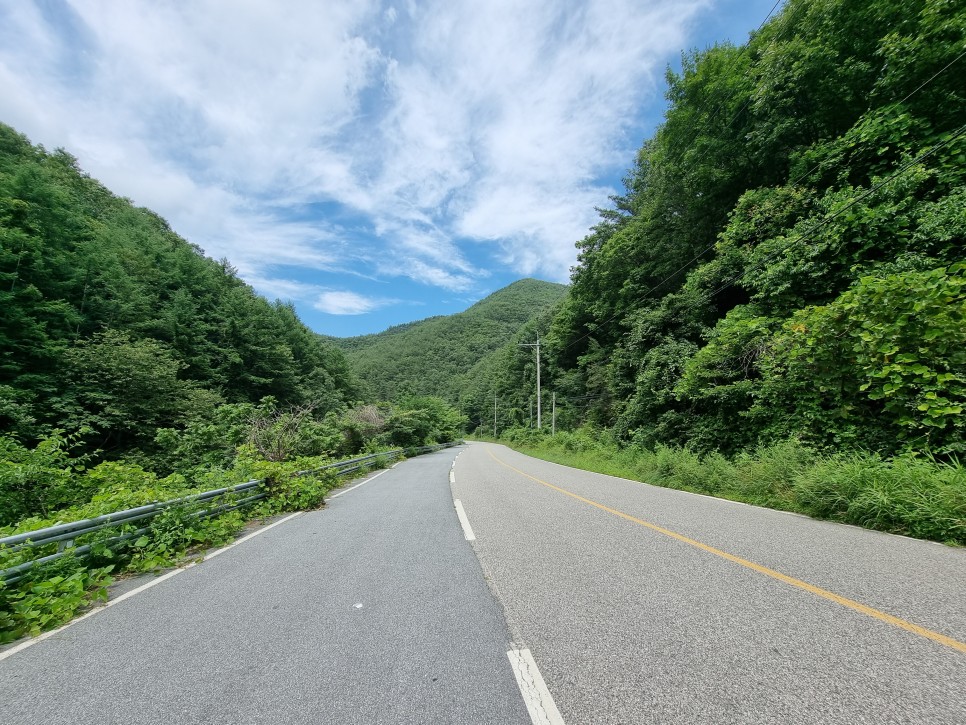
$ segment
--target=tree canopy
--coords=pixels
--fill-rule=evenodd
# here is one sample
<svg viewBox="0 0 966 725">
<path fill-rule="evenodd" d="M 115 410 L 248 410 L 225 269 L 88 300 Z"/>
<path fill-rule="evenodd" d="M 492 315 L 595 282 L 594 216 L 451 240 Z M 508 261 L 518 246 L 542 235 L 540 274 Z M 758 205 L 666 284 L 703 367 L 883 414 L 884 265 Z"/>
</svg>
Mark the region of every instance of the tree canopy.
<svg viewBox="0 0 966 725">
<path fill-rule="evenodd" d="M 642 146 L 614 205 L 582 241 L 569 295 L 555 315 L 533 332 L 545 335 L 544 390 L 556 392 L 565 423 L 609 426 L 621 440 L 652 446 L 661 443 L 732 453 L 789 436 L 831 448 L 863 447 L 886 453 L 915 449 L 945 454 L 964 452 L 962 413 L 966 400 L 964 241 L 966 237 L 966 153 L 964 48 L 966 8 L 941 0 L 792 0 L 740 48 L 726 44 L 684 54 L 680 72 L 667 71 L 668 108 L 662 125 Z M 517 409 L 531 392 L 517 374 L 491 375 L 493 395 Z M 529 350 L 506 350 L 503 372 L 524 366 Z"/>
<path fill-rule="evenodd" d="M 57 428 L 83 431 L 91 446 L 118 452 L 151 445 L 158 428 L 180 425 L 200 408 L 229 403 L 254 402 L 270 395 L 282 405 L 308 405 L 331 410 L 359 396 L 358 386 L 341 352 L 304 326 L 290 304 L 266 301 L 245 284 L 226 261 L 216 262 L 173 232 L 161 217 L 114 195 L 79 169 L 75 159 L 64 151 L 46 152 L 6 125 L 0 125 L 0 338 L 0 428 L 27 441 L 41 439 Z"/>
</svg>

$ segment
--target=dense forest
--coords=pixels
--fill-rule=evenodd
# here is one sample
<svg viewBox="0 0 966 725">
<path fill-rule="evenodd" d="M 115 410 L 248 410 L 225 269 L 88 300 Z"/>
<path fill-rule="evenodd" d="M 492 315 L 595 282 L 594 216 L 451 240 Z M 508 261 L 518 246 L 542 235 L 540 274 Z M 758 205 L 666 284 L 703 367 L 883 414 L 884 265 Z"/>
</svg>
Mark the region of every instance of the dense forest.
<svg viewBox="0 0 966 725">
<path fill-rule="evenodd" d="M 273 395 L 282 405 L 320 404 L 328 409 L 356 396 L 356 385 L 341 354 L 302 325 L 290 305 L 267 302 L 239 279 L 226 261 L 214 262 L 172 231 L 160 217 L 117 197 L 78 169 L 75 159 L 63 151 L 45 152 L 5 125 L 0 125 L 0 388 L 0 427 L 25 439 L 38 439 L 53 427 L 86 429 L 93 445 L 108 450 L 150 445 L 157 428 L 174 425 L 199 409 L 225 402 L 249 402 Z"/>
<path fill-rule="evenodd" d="M 394 404 L 371 405 L 340 349 L 303 325 L 290 304 L 266 301 L 241 280 L 226 261 L 215 262 L 175 233 L 159 216 L 116 196 L 80 170 L 69 153 L 38 148 L 8 126 L 0 125 L 0 516 L 0 527 L 30 516 L 51 516 L 63 506 L 80 505 L 104 492 L 95 470 L 103 462 L 129 466 L 132 480 L 144 474 L 183 477 L 170 492 L 202 485 L 214 475 L 230 469 L 241 446 L 254 446 L 256 456 L 275 461 L 307 455 L 348 455 L 369 447 L 418 444 L 456 436 L 460 431 L 458 414 L 439 400 L 400 395 Z M 279 450 L 278 437 L 291 439 Z"/>
<path fill-rule="evenodd" d="M 564 285 L 524 278 L 488 296 L 461 313 L 427 319 L 390 328 L 379 334 L 331 340 L 343 351 L 370 399 L 394 400 L 404 395 L 435 395 L 457 404 L 463 391 L 477 379 L 472 368 L 514 339 L 522 327 L 551 310 L 565 295 L 567 289 Z"/>
<path fill-rule="evenodd" d="M 555 392 L 564 421 L 607 429 L 616 441 L 651 449 L 656 445 L 685 446 L 696 452 L 733 454 L 792 437 L 820 450 L 923 451 L 946 457 L 966 452 L 966 264 L 966 128 L 962 111 L 966 106 L 966 7 L 941 0 L 791 0 L 743 46 L 721 45 L 683 55 L 681 72 L 668 72 L 666 119 L 640 149 L 621 194 L 582 241 L 569 295 L 555 314 L 531 331 L 543 337 L 544 409 Z M 491 419 L 498 398 L 501 427 L 518 423 L 533 394 L 532 350 L 508 347 L 482 390 L 468 394 L 463 407 L 477 423 Z"/>
</svg>

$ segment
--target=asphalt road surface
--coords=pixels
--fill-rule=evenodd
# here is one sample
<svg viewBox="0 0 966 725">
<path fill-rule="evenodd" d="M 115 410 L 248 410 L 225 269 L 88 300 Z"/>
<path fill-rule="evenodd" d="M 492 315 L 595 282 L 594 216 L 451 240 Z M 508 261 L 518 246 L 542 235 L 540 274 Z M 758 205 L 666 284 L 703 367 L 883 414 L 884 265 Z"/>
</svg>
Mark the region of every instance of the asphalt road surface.
<svg viewBox="0 0 966 725">
<path fill-rule="evenodd" d="M 325 723 L 530 723 L 530 719 L 508 659 L 511 641 L 500 610 L 484 582 L 480 566 L 460 528 L 449 489 L 449 474 L 457 448 L 406 461 L 334 499 L 323 510 L 305 513 L 0 661 L 0 723 L 7 725 L 194 723 L 210 725 Z"/>
<path fill-rule="evenodd" d="M 206 560 L 20 651 L 0 652 L 0 724 L 77 723 L 392 723 L 449 724 L 582 723 L 935 723 L 966 725 L 966 551 L 578 471 L 529 458 L 497 445 L 473 444 L 410 460 L 339 492 L 324 510 L 297 515 Z"/>
<path fill-rule="evenodd" d="M 513 638 L 530 649 L 566 723 L 930 723 L 966 725 L 966 551 L 580 471 L 526 457 L 501 446 L 474 443 L 456 459 L 454 491 L 475 534 L 474 545 L 491 586 L 501 600 Z"/>
</svg>

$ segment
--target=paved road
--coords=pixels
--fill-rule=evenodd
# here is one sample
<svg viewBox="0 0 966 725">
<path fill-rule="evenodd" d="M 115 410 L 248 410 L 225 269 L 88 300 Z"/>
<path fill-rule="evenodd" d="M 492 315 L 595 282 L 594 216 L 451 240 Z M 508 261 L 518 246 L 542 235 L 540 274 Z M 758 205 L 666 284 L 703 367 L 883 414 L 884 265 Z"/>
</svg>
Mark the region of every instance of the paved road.
<svg viewBox="0 0 966 725">
<path fill-rule="evenodd" d="M 966 723 L 966 551 L 581 472 L 528 458 L 500 446 L 474 443 L 460 452 L 449 484 L 452 450 L 410 460 L 335 498 L 325 510 L 303 514 L 0 661 L 0 724 L 79 723 L 506 723 L 531 722 L 506 657 L 509 649 L 529 648 L 566 723 Z M 457 498 L 477 539 L 467 544 L 452 505 Z M 534 676 L 521 653 L 521 676 Z"/>
<path fill-rule="evenodd" d="M 473 444 L 457 458 L 453 488 L 478 539 L 473 543 L 490 583 L 502 603 L 513 637 L 531 649 L 566 723 L 938 723 L 964 725 L 966 717 L 966 551 L 578 471 L 525 457 L 499 445 Z"/>
<path fill-rule="evenodd" d="M 331 501 L 327 509 L 298 516 L 0 662 L 0 721 L 5 725 L 140 723 L 235 725 L 246 723 L 509 723 L 530 723 L 507 656 L 511 640 L 500 610 L 484 582 L 480 566 L 458 523 L 448 482 L 454 449 L 409 460 Z"/>
</svg>

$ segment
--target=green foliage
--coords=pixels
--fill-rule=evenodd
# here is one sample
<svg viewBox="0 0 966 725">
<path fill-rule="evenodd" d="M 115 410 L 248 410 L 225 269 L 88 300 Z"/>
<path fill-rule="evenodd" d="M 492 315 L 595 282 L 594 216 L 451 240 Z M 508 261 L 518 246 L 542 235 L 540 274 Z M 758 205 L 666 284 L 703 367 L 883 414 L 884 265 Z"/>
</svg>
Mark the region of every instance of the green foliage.
<svg viewBox="0 0 966 725">
<path fill-rule="evenodd" d="M 465 418 L 455 409 L 440 398 L 431 396 L 414 396 L 403 399 L 385 422 L 389 445 L 406 448 L 448 442 L 459 438 L 466 422 Z"/>
<path fill-rule="evenodd" d="M 261 299 L 224 263 L 205 258 L 199 249 L 177 236 L 164 221 L 148 210 L 135 208 L 80 171 L 75 160 L 63 151 L 49 153 L 0 123 L 0 310 L 0 430 L 14 434 L 27 445 L 45 438 L 55 427 L 72 432 L 86 426 L 95 432 L 85 438 L 90 450 L 100 448 L 105 456 L 153 455 L 156 428 L 179 429 L 208 402 L 252 403 L 271 395 L 283 406 L 311 406 L 320 413 L 337 410 L 358 396 L 357 384 L 342 354 L 300 323 L 291 305 Z"/>
<path fill-rule="evenodd" d="M 70 459 L 71 444 L 77 442 L 55 430 L 51 435 L 38 443 L 34 449 L 28 449 L 12 438 L 0 435 L 0 527 L 35 513 L 45 515 L 51 511 L 86 499 L 91 486 L 85 481 L 79 482 L 80 474 L 84 467 L 85 459 Z"/>
<path fill-rule="evenodd" d="M 684 54 L 680 73 L 668 72 L 668 111 L 653 137 L 644 142 L 625 181 L 625 189 L 579 246 L 571 291 L 546 329 L 547 370 L 543 385 L 572 401 L 587 401 L 561 419 L 568 428 L 587 424 L 611 429 L 620 440 L 648 447 L 686 447 L 700 454 L 736 454 L 795 435 L 825 449 L 872 449 L 884 455 L 910 449 L 948 456 L 964 450 L 962 368 L 963 302 L 958 264 L 966 238 L 966 137 L 959 134 L 964 88 L 958 68 L 966 25 L 966 8 L 938 0 L 916 5 L 897 0 L 791 0 L 742 47 L 720 46 Z M 505 376 L 520 388 L 520 377 Z"/>
<path fill-rule="evenodd" d="M 196 515 L 204 511 L 205 504 L 169 506 L 152 519 L 147 531 L 131 543 L 127 568 L 133 571 L 146 571 L 177 564 L 191 550 L 201 547 L 217 547 L 230 542 L 244 523 L 241 513 L 237 510 L 224 513 L 216 517 L 205 518 Z"/>
<path fill-rule="evenodd" d="M 258 506 L 259 514 L 265 516 L 272 515 L 287 511 L 313 509 L 322 506 L 326 492 L 339 485 L 337 476 L 333 472 L 319 469 L 331 461 L 325 457 L 301 457 L 283 461 L 272 461 L 262 458 L 251 444 L 241 448 L 235 467 L 241 478 L 263 480 L 262 488 L 268 495 Z"/>
<path fill-rule="evenodd" d="M 736 424 L 751 406 L 758 391 L 757 368 L 758 360 L 769 343 L 776 324 L 775 320 L 757 315 L 751 305 L 735 307 L 707 334 L 707 342 L 686 363 L 675 388 L 676 395 L 689 401 L 699 414 L 689 429 L 689 437 L 700 450 L 723 450 L 731 452 L 747 447 L 752 443 L 742 426 Z"/>
<path fill-rule="evenodd" d="M 966 544 L 966 468 L 957 461 L 944 462 L 907 455 L 887 460 L 875 454 L 861 453 L 822 455 L 795 439 L 788 439 L 728 458 L 716 452 L 702 456 L 687 448 L 659 446 L 653 449 L 618 445 L 612 438 L 584 429 L 574 433 L 538 437 L 510 434 L 503 439 L 531 454 L 555 462 L 657 485 L 732 499 L 889 532 L 960 545 Z"/>
<path fill-rule="evenodd" d="M 184 366 L 165 345 L 152 339 L 134 340 L 125 332 L 105 331 L 85 340 L 79 340 L 63 354 L 67 370 L 64 383 L 65 388 L 55 405 L 62 413 L 60 422 L 71 430 L 89 429 L 101 432 L 99 447 L 114 446 L 129 447 L 150 441 L 156 428 L 174 422 L 178 416 L 188 392 L 188 386 L 178 376 Z"/>
<path fill-rule="evenodd" d="M 793 482 L 795 499 L 801 508 L 812 515 L 890 532 L 951 543 L 966 544 L 966 469 L 958 463 L 939 463 L 906 455 L 888 461 L 875 456 L 854 454 L 829 457 L 804 471 Z"/>
<path fill-rule="evenodd" d="M 65 623 L 84 607 L 97 600 L 107 600 L 107 586 L 111 583 L 110 566 L 91 569 L 84 567 L 72 557 L 65 557 L 31 571 L 29 575 L 15 586 L 0 586 L 0 645 L 24 636 L 34 636 Z"/>
<path fill-rule="evenodd" d="M 291 458 L 330 454 L 336 450 L 340 440 L 339 432 L 330 421 L 318 421 L 313 416 L 311 406 L 279 410 L 274 399 L 269 397 L 262 400 L 258 406 L 252 410 L 247 422 L 247 441 L 263 459 L 274 462 L 281 462 Z"/>
<path fill-rule="evenodd" d="M 962 414 L 966 398 L 966 265 L 956 264 L 946 268 L 861 278 L 846 292 L 827 306 L 807 308 L 794 314 L 773 342 L 762 367 L 765 378 L 759 415 L 774 421 L 774 416 L 764 410 L 779 400 L 787 413 L 779 424 L 807 431 L 840 431 L 847 427 L 857 431 L 876 430 L 883 439 L 875 441 L 880 450 L 893 450 L 890 439 L 908 448 L 924 448 L 941 453 L 963 453 L 966 428 Z"/>
<path fill-rule="evenodd" d="M 391 328 L 379 334 L 331 340 L 343 349 L 355 373 L 368 386 L 368 400 L 399 401 L 408 396 L 435 396 L 455 404 L 461 397 L 461 391 L 473 379 L 469 371 L 478 363 L 502 347 L 530 320 L 551 308 L 567 291 L 563 285 L 529 279 L 516 282 L 478 302 L 464 312 L 450 316 L 432 318 Z"/>
</svg>

